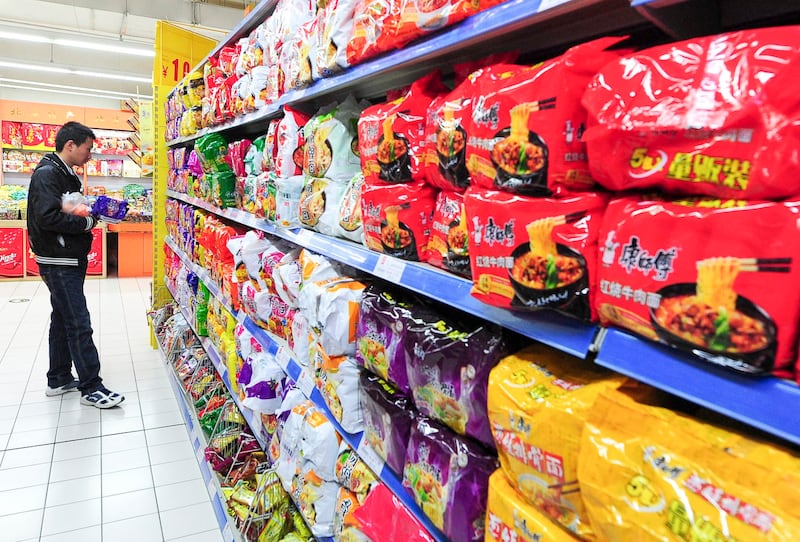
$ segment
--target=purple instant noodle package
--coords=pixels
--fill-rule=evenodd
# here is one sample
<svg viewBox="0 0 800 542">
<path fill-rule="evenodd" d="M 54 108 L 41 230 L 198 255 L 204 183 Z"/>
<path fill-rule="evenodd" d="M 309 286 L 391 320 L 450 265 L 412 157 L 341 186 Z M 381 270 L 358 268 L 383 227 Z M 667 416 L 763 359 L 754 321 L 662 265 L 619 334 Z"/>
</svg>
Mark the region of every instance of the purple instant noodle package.
<svg viewBox="0 0 800 542">
<path fill-rule="evenodd" d="M 409 397 L 384 380 L 366 370 L 362 370 L 360 376 L 360 397 L 364 427 L 363 436 L 381 458 L 398 476 L 402 474 L 405 463 L 409 437 L 416 413 Z"/>
<path fill-rule="evenodd" d="M 506 350 L 502 330 L 497 326 L 465 317 L 461 321 L 450 318 L 446 320 L 435 310 L 424 308 L 414 308 L 413 318 L 407 321 L 404 345 L 406 352 L 408 380 L 416 408 L 423 414 L 443 423 L 459 434 L 470 436 L 493 448 L 494 444 L 487 411 L 487 396 L 490 371 L 504 355 Z"/>
<path fill-rule="evenodd" d="M 389 292 L 372 284 L 363 293 L 360 310 L 360 316 L 356 333 L 356 349 L 355 356 L 358 363 L 397 387 L 407 395 L 410 391 L 406 366 L 406 352 L 403 346 L 405 338 L 405 325 L 411 314 L 411 304 Z"/>
<path fill-rule="evenodd" d="M 111 223 L 118 223 L 124 219 L 127 213 L 127 201 L 114 199 L 104 195 L 97 197 L 92 206 L 92 214 L 99 217 L 106 222 Z"/>
<path fill-rule="evenodd" d="M 436 526 L 453 542 L 478 542 L 484 540 L 486 506 L 489 476 L 499 467 L 496 456 L 478 443 L 455 434 L 448 428 L 420 415 L 412 428 L 403 476 L 403 485 L 410 492 L 417 503 Z"/>
</svg>

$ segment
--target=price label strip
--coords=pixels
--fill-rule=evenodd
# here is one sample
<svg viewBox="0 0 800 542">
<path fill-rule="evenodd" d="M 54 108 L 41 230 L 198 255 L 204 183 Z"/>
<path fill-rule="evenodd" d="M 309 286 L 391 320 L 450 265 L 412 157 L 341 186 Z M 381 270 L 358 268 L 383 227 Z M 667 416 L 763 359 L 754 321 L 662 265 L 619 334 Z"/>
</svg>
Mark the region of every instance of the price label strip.
<svg viewBox="0 0 800 542">
<path fill-rule="evenodd" d="M 298 383 L 297 382 L 298 386 L 302 392 L 306 397 L 311 398 L 312 393 L 315 388 L 315 384 L 313 379 L 307 371 L 303 370 L 300 375 Z"/>
<path fill-rule="evenodd" d="M 291 359 L 291 355 L 286 347 L 281 346 L 278 349 L 275 357 L 278 364 L 288 375 L 288 367 Z"/>
<path fill-rule="evenodd" d="M 366 438 L 362 436 L 362 438 L 357 450 L 357 454 L 366 465 L 379 477 L 384 465 L 383 461 L 377 453 L 369 444 Z"/>
<path fill-rule="evenodd" d="M 396 258 L 384 254 L 379 257 L 372 273 L 393 283 L 399 283 L 401 279 L 406 266 L 405 262 Z"/>
</svg>

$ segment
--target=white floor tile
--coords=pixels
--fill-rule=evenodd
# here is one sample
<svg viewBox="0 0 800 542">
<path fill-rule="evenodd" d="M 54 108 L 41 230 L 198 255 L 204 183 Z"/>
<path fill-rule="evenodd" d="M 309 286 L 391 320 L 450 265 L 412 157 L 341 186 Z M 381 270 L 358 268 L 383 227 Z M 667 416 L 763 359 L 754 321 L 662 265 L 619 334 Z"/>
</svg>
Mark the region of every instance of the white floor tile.
<svg viewBox="0 0 800 542">
<path fill-rule="evenodd" d="M 184 420 L 182 414 L 176 409 L 173 411 L 167 412 L 163 412 L 142 416 L 144 427 L 148 429 L 184 424 Z"/>
<path fill-rule="evenodd" d="M 12 418 L 7 419 L 0 419 L 0 434 L 7 434 L 11 433 L 16 422 L 16 419 Z"/>
<path fill-rule="evenodd" d="M 134 432 L 143 430 L 144 426 L 142 418 L 139 416 L 126 419 L 112 419 L 108 420 L 104 419 L 101 424 L 103 436 Z"/>
<path fill-rule="evenodd" d="M 141 447 L 112 453 L 103 453 L 102 458 L 102 470 L 103 474 L 145 467 L 149 464 L 148 448 Z"/>
<path fill-rule="evenodd" d="M 44 536 L 37 540 L 40 542 L 74 542 L 78 541 L 83 542 L 102 542 L 102 526 L 97 525 L 88 528 L 75 530 L 48 536 Z"/>
<path fill-rule="evenodd" d="M 17 406 L 4 406 L 0 408 L 0 420 L 15 420 L 18 415 L 19 407 Z M 0 378 L 5 383 L 6 381 L 0 377 Z"/>
<path fill-rule="evenodd" d="M 171 412 L 178 411 L 178 404 L 174 397 L 170 398 L 157 400 L 140 401 L 140 405 L 141 411 L 143 415 L 150 415 L 165 412 Z"/>
<path fill-rule="evenodd" d="M 41 485 L 21 488 L 5 491 L 0 491 L 0 516 L 16 514 L 37 510 L 44 508 L 48 487 L 45 483 Z M 1 539 L 3 534 L 0 534 Z"/>
<path fill-rule="evenodd" d="M 86 501 L 82 501 L 59 506 L 49 507 L 44 510 L 44 515 L 42 523 L 42 536 L 57 534 L 98 525 L 100 525 L 102 516 L 101 511 L 102 507 L 100 498 Z"/>
<path fill-rule="evenodd" d="M 78 479 L 101 474 L 101 456 L 89 456 L 79 458 L 55 462 L 52 465 L 50 476 L 50 483 L 74 479 Z"/>
<path fill-rule="evenodd" d="M 102 490 L 101 475 L 90 476 L 58 482 L 51 482 L 48 487 L 46 503 L 46 507 L 51 507 L 100 498 Z"/>
<path fill-rule="evenodd" d="M 48 483 L 50 468 L 49 464 L 36 465 L 7 469 L 0 469 L 0 487 L 4 490 L 9 490 L 40 485 Z"/>
<path fill-rule="evenodd" d="M 167 540 L 166 542 L 223 542 L 223 538 L 218 526 L 217 528 L 200 533 L 190 535 L 186 537 L 175 538 Z"/>
<path fill-rule="evenodd" d="M 14 428 L 14 432 L 23 432 L 55 428 L 59 426 L 59 412 L 52 412 L 52 413 L 29 416 L 18 416 Z"/>
<path fill-rule="evenodd" d="M 160 513 L 164 538 L 168 540 L 180 537 L 199 533 L 210 530 L 218 526 L 216 516 L 210 502 L 206 502 L 172 510 L 163 511 Z"/>
<path fill-rule="evenodd" d="M 10 436 L 5 449 L 14 449 L 38 446 L 54 443 L 57 429 L 54 426 L 53 428 L 30 431 L 14 431 Z"/>
<path fill-rule="evenodd" d="M 89 438 L 68 442 L 60 442 L 55 444 L 54 448 L 53 461 L 59 461 L 99 455 L 101 452 L 101 438 Z"/>
<path fill-rule="evenodd" d="M 143 448 L 147 446 L 144 431 L 135 431 L 137 432 L 124 433 L 106 436 L 102 437 L 102 445 L 103 453 L 108 454 L 138 448 Z"/>
<path fill-rule="evenodd" d="M 150 467 L 145 467 L 105 474 L 102 477 L 102 497 L 154 487 L 153 479 Z"/>
<path fill-rule="evenodd" d="M 206 502 L 209 500 L 207 486 L 201 478 L 197 478 L 189 481 L 166 485 L 162 485 L 155 488 L 159 510 L 169 510 L 195 504 Z"/>
<path fill-rule="evenodd" d="M 145 433 L 148 446 L 152 446 L 174 442 L 189 441 L 189 437 L 185 425 L 181 424 L 181 425 L 151 429 L 147 429 Z"/>
<path fill-rule="evenodd" d="M 159 514 L 150 514 L 152 515 L 141 516 L 116 522 L 108 523 L 103 523 L 103 540 L 118 542 L 140 542 L 144 541 L 153 542 L 163 542 Z"/>
<path fill-rule="evenodd" d="M 59 425 L 62 426 L 83 424 L 95 422 L 99 422 L 101 418 L 101 410 L 96 408 L 82 408 L 76 410 L 61 412 L 59 420 Z"/>
<path fill-rule="evenodd" d="M 149 447 L 150 461 L 152 465 L 171 462 L 182 460 L 196 460 L 195 452 L 191 444 L 187 441 L 182 441 L 178 442 Z"/>
<path fill-rule="evenodd" d="M 183 461 L 160 464 L 151 466 L 154 484 L 158 486 L 192 480 L 201 477 L 201 473 L 198 465 L 195 459 L 195 462 Z"/>
<path fill-rule="evenodd" d="M 117 495 L 102 498 L 103 523 L 108 523 L 136 517 L 154 514 L 158 512 L 155 493 L 152 488 L 143 490 L 125 493 Z"/>
<path fill-rule="evenodd" d="M 58 413 L 62 410 L 61 403 L 57 400 L 43 402 L 20 405 L 17 417 L 20 418 L 26 418 L 30 416 L 35 416 L 47 414 Z"/>
<path fill-rule="evenodd" d="M 53 457 L 54 445 L 45 445 L 29 448 L 25 448 L 7 451 L 0 462 L 0 468 L 4 469 L 35 465 L 52 462 Z"/>
<path fill-rule="evenodd" d="M 10 434 L 0 434 L 0 450 L 5 450 L 7 447 L 8 441 L 10 437 Z"/>
<path fill-rule="evenodd" d="M 62 442 L 83 439 L 88 439 L 100 437 L 101 433 L 101 428 L 100 419 L 94 422 L 75 425 L 66 425 L 58 427 L 56 435 L 56 442 Z"/>
<path fill-rule="evenodd" d="M 42 525 L 43 509 L 5 516 L 0 516 L 0 530 L 5 540 L 14 541 L 20 541 L 32 539 L 38 539 Z"/>
</svg>

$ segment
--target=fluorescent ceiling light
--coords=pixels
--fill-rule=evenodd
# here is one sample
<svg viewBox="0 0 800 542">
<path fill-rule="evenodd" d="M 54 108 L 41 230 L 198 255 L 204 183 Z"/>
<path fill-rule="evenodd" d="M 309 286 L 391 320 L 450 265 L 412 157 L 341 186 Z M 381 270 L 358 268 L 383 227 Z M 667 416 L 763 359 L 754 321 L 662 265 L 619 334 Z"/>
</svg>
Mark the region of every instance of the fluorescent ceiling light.
<svg viewBox="0 0 800 542">
<path fill-rule="evenodd" d="M 94 93 L 88 93 L 84 91 L 75 91 L 44 88 L 37 88 L 24 85 L 8 84 L 0 82 L 0 88 L 4 88 L 19 89 L 27 91 L 40 91 L 44 92 L 62 94 L 82 96 L 95 98 L 99 98 L 115 100 L 120 100 L 121 96 L 97 94 L 102 91 L 94 91 Z"/>
<path fill-rule="evenodd" d="M 82 70 L 70 69 L 61 67 L 46 65 L 24 63 L 12 62 L 0 60 L 0 67 L 55 73 L 79 75 L 83 76 L 144 83 L 152 83 L 152 78 L 147 78 L 139 76 Z"/>
<path fill-rule="evenodd" d="M 56 38 L 51 38 L 44 36 L 3 31 L 0 31 L 0 39 L 5 39 L 15 41 L 29 42 L 50 44 L 68 47 L 87 49 L 102 52 L 109 52 L 139 56 L 150 57 L 156 56 L 154 50 L 135 47 L 129 47 L 120 41 L 116 42 L 124 45 L 117 45 L 95 42 Z"/>
<path fill-rule="evenodd" d="M 34 81 L 13 79 L 0 77 L 0 84 L 9 88 L 29 88 L 44 91 L 52 89 L 56 89 L 56 91 L 82 91 L 82 93 L 100 93 L 107 94 L 115 98 L 128 98 L 132 97 L 146 99 L 152 99 L 152 95 L 146 95 L 136 92 L 134 93 L 109 90 L 102 90 L 93 88 L 65 85 L 50 83 Z"/>
</svg>

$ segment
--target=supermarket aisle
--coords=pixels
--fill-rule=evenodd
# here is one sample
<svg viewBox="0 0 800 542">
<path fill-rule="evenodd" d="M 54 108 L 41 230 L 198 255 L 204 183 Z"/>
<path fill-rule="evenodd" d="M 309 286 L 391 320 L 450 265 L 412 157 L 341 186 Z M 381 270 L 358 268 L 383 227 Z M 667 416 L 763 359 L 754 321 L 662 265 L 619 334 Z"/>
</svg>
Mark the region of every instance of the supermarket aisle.
<svg viewBox="0 0 800 542">
<path fill-rule="evenodd" d="M 104 411 L 80 405 L 78 392 L 52 398 L 45 397 L 49 311 L 48 291 L 42 282 L 0 282 L 0 413 L 0 541 L 156 542 L 161 541 L 218 542 L 222 539 L 182 418 L 158 353 L 150 348 L 145 312 L 149 303 L 150 279 L 87 279 L 86 291 L 102 365 L 102 375 L 108 387 L 127 396 L 121 407 Z"/>
</svg>

